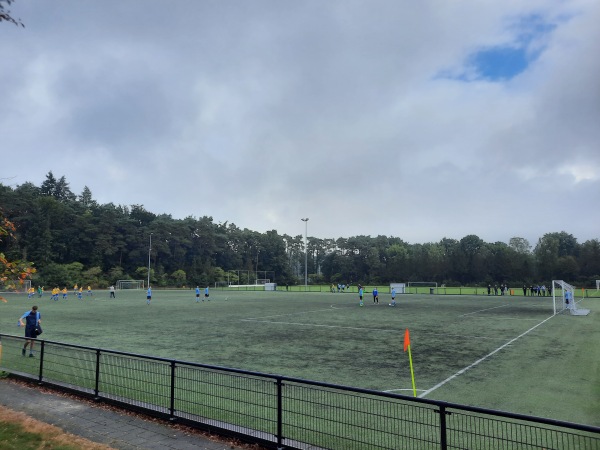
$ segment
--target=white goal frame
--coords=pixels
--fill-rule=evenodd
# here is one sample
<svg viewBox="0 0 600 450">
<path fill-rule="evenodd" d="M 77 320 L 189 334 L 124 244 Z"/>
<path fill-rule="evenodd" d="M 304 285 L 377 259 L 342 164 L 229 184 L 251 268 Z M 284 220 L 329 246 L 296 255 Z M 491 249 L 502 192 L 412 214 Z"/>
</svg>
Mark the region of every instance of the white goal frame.
<svg viewBox="0 0 600 450">
<path fill-rule="evenodd" d="M 600 290 L 600 280 L 596 280 L 596 290 Z"/>
<path fill-rule="evenodd" d="M 128 289 L 141 290 L 145 289 L 145 280 L 117 280 L 115 287 L 119 290 Z"/>
<path fill-rule="evenodd" d="M 404 294 L 405 292 L 406 287 L 406 283 L 390 283 L 389 289 L 390 287 L 390 294 L 394 288 L 395 289 L 397 294 Z"/>
<path fill-rule="evenodd" d="M 22 280 L 16 280 L 10 279 L 0 283 L 0 292 L 26 293 L 32 286 L 32 281 L 28 279 Z"/>
<path fill-rule="evenodd" d="M 270 283 L 271 282 L 270 279 L 256 279 L 255 282 L 256 285 L 265 285 Z"/>
<path fill-rule="evenodd" d="M 591 310 L 578 308 L 576 299 L 575 298 L 575 294 L 576 288 L 562 280 L 552 280 L 552 291 L 553 299 L 554 315 L 561 313 L 564 311 L 569 311 L 571 315 L 581 316 L 585 316 L 589 314 Z"/>
</svg>

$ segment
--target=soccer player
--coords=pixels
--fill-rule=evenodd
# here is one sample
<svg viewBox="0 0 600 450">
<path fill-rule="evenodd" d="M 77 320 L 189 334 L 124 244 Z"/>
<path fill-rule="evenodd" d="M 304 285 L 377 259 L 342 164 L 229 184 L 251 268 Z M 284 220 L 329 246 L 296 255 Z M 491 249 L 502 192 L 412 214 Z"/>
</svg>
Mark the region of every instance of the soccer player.
<svg viewBox="0 0 600 450">
<path fill-rule="evenodd" d="M 62 297 L 65 301 L 67 298 L 67 290 L 66 286 L 65 286 L 62 291 Z"/>
<path fill-rule="evenodd" d="M 361 285 L 359 288 L 359 306 L 363 306 L 363 289 Z"/>
<path fill-rule="evenodd" d="M 78 288 L 77 282 L 73 287 L 73 294 L 76 295 L 78 291 L 79 287 Z"/>
<path fill-rule="evenodd" d="M 22 356 L 25 356 L 26 352 L 27 346 L 30 346 L 30 350 L 29 357 L 34 357 L 34 341 L 37 337 L 36 328 L 41 322 L 41 316 L 38 310 L 38 306 L 33 306 L 31 310 L 26 312 L 19 318 L 18 323 L 20 327 L 25 326 L 25 336 L 27 339 L 24 346 L 22 350 Z M 25 319 L 25 323 L 24 324 L 23 319 Z"/>
<path fill-rule="evenodd" d="M 35 289 L 32 287 L 28 289 L 28 299 L 34 296 L 35 292 Z"/>
<path fill-rule="evenodd" d="M 88 296 L 92 296 L 93 295 L 92 291 L 91 286 L 88 285 L 87 288 L 87 294 Z"/>
<path fill-rule="evenodd" d="M 391 301 L 390 306 L 396 306 L 396 302 L 395 298 L 396 296 L 396 292 L 395 288 L 392 288 L 391 295 L 392 300 Z"/>
<path fill-rule="evenodd" d="M 195 290 L 196 298 L 196 302 L 199 302 L 200 300 L 200 289 L 198 285 Z"/>
<path fill-rule="evenodd" d="M 80 287 L 77 293 L 77 298 L 81 300 L 82 298 L 83 287 Z"/>
<path fill-rule="evenodd" d="M 147 290 L 147 305 L 150 305 L 152 296 L 152 290 L 150 286 L 149 286 Z"/>
<path fill-rule="evenodd" d="M 377 287 L 375 287 L 372 292 L 373 298 L 373 302 L 377 304 L 378 304 L 378 291 Z"/>
<path fill-rule="evenodd" d="M 110 293 L 109 298 L 116 298 L 115 293 L 115 289 L 114 285 L 111 285 L 109 289 Z"/>
<path fill-rule="evenodd" d="M 206 301 L 210 301 L 209 296 L 209 287 L 207 286 L 204 290 L 204 297 L 208 300 Z"/>
</svg>

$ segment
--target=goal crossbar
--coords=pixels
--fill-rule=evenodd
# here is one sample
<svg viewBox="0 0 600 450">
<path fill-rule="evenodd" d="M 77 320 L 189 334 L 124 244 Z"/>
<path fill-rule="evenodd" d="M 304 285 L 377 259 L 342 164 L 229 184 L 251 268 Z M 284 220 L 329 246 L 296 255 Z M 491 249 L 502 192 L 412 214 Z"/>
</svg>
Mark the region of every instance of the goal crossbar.
<svg viewBox="0 0 600 450">
<path fill-rule="evenodd" d="M 576 299 L 575 298 L 575 294 L 576 288 L 563 280 L 552 280 L 552 286 L 554 313 L 555 315 L 564 311 L 569 311 L 571 315 L 580 316 L 585 316 L 591 313 L 589 309 L 578 308 Z"/>
</svg>

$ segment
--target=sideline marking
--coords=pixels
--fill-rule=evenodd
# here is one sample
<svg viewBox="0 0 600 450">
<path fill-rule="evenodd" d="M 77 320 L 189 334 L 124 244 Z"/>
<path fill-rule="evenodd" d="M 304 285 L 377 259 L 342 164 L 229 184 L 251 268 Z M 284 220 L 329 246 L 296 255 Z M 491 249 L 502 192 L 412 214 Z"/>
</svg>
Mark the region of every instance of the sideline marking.
<svg viewBox="0 0 600 450">
<path fill-rule="evenodd" d="M 401 335 L 402 331 L 398 329 L 385 329 L 361 327 L 353 327 L 334 325 L 330 325 L 306 323 L 275 321 L 256 319 L 252 318 L 240 319 L 240 321 L 285 325 L 293 325 L 309 327 L 336 328 L 363 331 L 368 331 L 391 332 Z M 458 337 L 461 338 L 492 340 L 496 341 L 499 339 L 487 336 L 478 336 L 454 334 L 442 333 L 437 333 L 421 332 L 424 334 L 432 336 Z"/>
<path fill-rule="evenodd" d="M 463 317 L 481 312 L 499 308 L 501 308 L 509 305 L 507 304 L 502 304 L 504 305 L 497 306 L 495 307 L 478 310 L 473 312 L 461 315 L 458 317 Z"/>
<path fill-rule="evenodd" d="M 387 393 L 391 393 L 399 391 L 408 391 L 413 392 L 413 389 L 412 388 L 408 388 L 404 389 L 393 389 L 381 391 Z M 425 391 L 422 389 L 415 389 L 418 391 Z"/>
<path fill-rule="evenodd" d="M 259 318 L 254 318 L 240 319 L 243 320 L 254 320 L 259 321 L 263 319 L 274 317 L 280 317 L 296 315 L 300 315 L 307 314 L 315 312 L 331 311 L 335 308 L 329 307 L 331 308 L 323 309 L 306 311 L 293 313 L 274 315 L 258 317 Z"/>
<path fill-rule="evenodd" d="M 418 397 L 421 398 L 436 390 L 450 381 L 455 378 L 461 375 L 467 371 L 508 346 L 520 338 L 526 335 L 549 320 L 555 316 L 550 316 L 541 322 L 494 350 L 488 354 L 479 359 L 473 363 L 457 372 L 441 382 L 419 395 Z"/>
</svg>

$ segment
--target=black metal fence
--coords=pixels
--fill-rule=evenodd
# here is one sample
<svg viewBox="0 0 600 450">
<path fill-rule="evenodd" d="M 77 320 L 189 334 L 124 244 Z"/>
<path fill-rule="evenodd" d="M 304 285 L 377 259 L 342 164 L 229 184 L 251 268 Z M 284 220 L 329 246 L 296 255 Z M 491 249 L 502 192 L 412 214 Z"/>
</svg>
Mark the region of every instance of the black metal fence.
<svg viewBox="0 0 600 450">
<path fill-rule="evenodd" d="M 600 450 L 600 428 L 393 394 L 266 374 L 41 340 L 37 341 L 35 358 L 23 357 L 21 352 L 25 338 L 0 334 L 2 347 L 0 369 L 21 377 L 111 403 L 220 434 L 233 436 L 271 448 L 310 449 L 499 449 L 575 449 Z"/>
</svg>

